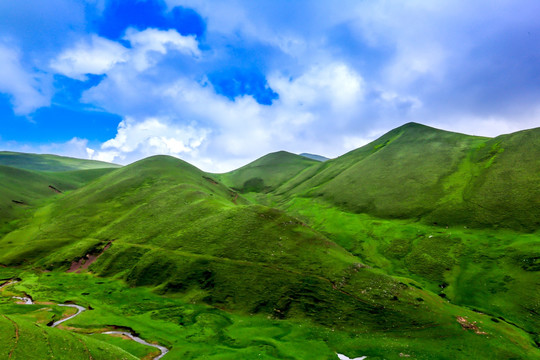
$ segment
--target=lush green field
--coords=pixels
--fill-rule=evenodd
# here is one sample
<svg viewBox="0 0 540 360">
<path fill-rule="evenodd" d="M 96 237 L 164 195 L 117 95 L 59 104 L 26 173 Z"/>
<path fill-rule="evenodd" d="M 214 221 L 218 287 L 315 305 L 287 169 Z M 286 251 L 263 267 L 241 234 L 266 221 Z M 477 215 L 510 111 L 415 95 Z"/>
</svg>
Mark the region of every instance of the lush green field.
<svg viewBox="0 0 540 360">
<path fill-rule="evenodd" d="M 160 352 L 128 339 L 97 333 L 118 328 L 172 349 L 163 359 L 337 359 L 336 353 L 379 359 L 415 358 L 420 359 L 511 359 L 540 358 L 540 286 L 538 279 L 540 252 L 538 217 L 540 209 L 539 165 L 532 149 L 538 149 L 537 129 L 490 139 L 445 132 L 413 123 L 392 131 L 372 143 L 336 159 L 320 162 L 285 152 L 273 153 L 228 174 L 208 174 L 178 159 L 162 156 L 151 157 L 121 168 L 56 171 L 47 155 L 17 156 L 50 166 L 46 172 L 0 165 L 0 207 L 2 219 L 0 238 L 0 280 L 22 279 L 0 290 L 0 327 L 6 339 L 0 348 L 6 354 L 31 359 L 63 357 L 51 343 L 63 343 L 74 359 L 154 358 Z M 69 301 L 91 309 L 53 330 L 45 325 L 66 316 L 75 309 L 56 306 Z M 35 305 L 16 305 L 12 295 L 33 297 Z M 24 342 L 11 334 L 17 326 L 24 330 Z M 59 159 L 63 165 L 77 164 L 71 159 Z"/>
<path fill-rule="evenodd" d="M 54 335 L 77 339 L 76 334 L 89 334 L 117 328 L 131 329 L 145 340 L 162 344 L 171 350 L 164 359 L 176 359 L 337 359 L 336 352 L 354 356 L 367 356 L 371 359 L 398 359 L 402 353 L 418 359 L 454 359 L 461 356 L 469 358 L 534 358 L 535 352 L 522 332 L 503 322 L 495 323 L 487 316 L 460 309 L 424 292 L 425 301 L 419 305 L 418 313 L 437 307 L 438 317 L 445 318 L 447 313 L 453 315 L 444 323 L 420 329 L 397 329 L 390 332 L 361 326 L 350 330 L 320 326 L 305 318 L 281 320 L 262 315 L 233 313 L 200 304 L 191 303 L 186 296 L 176 297 L 162 297 L 147 287 L 130 288 L 118 280 L 97 278 L 89 274 L 80 274 L 20 272 L 3 268 L 3 277 L 17 275 L 22 281 L 3 290 L 0 299 L 0 310 L 7 318 L 16 318 L 20 324 L 44 324 L 61 317 L 65 309 L 52 304 L 70 301 L 92 309 L 67 322 L 58 329 L 30 326 Z M 94 359 L 118 359 L 120 352 L 107 347 L 102 342 L 122 349 L 138 357 L 155 354 L 154 349 L 107 335 L 79 336 Z M 477 322 L 480 330 L 488 335 L 476 334 L 474 329 L 464 330 L 456 320 L 457 316 L 465 316 L 470 323 Z M 37 305 L 15 305 L 10 296 L 31 294 Z M 29 358 L 48 358 L 44 357 L 32 357 L 34 347 L 19 343 L 20 352 L 26 349 Z M 99 349 L 108 349 L 108 354 L 99 353 Z M 83 355 L 75 355 L 71 358 L 89 358 Z M 66 346 L 69 351 L 76 351 Z"/>
</svg>

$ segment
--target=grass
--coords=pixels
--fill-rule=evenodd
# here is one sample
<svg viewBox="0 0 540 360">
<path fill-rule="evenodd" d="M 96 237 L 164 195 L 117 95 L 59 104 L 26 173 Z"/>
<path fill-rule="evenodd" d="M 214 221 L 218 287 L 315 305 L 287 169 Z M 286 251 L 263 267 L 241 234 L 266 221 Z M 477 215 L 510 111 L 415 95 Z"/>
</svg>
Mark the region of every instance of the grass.
<svg viewBox="0 0 540 360">
<path fill-rule="evenodd" d="M 132 329 L 143 338 L 172 348 L 166 359 L 252 359 L 336 359 L 336 352 L 348 355 L 395 359 L 408 355 L 417 359 L 494 358 L 538 358 L 540 292 L 537 282 L 540 254 L 538 243 L 538 168 L 534 151 L 525 152 L 529 147 L 537 148 L 537 129 L 490 139 L 445 132 L 410 123 L 351 153 L 322 163 L 284 152 L 271 154 L 229 174 L 207 174 L 178 159 L 158 155 L 119 169 L 45 173 L 5 167 L 6 178 L 21 182 L 4 188 L 4 194 L 22 194 L 19 189 L 26 180 L 31 203 L 6 223 L 0 242 L 0 279 L 22 278 L 22 282 L 1 291 L 0 314 L 40 327 L 72 310 L 44 304 L 29 306 L 14 304 L 11 296 L 29 294 L 38 301 L 58 303 L 69 301 L 93 308 L 65 324 L 64 330 L 82 335 L 117 326 Z M 142 358 L 154 351 L 124 339 L 97 335 L 91 340 Z M 99 253 L 97 261 L 81 274 L 64 273 L 74 262 Z M 43 182 L 65 181 L 66 192 L 49 196 L 41 194 Z"/>
<path fill-rule="evenodd" d="M 226 185 L 242 193 L 253 192 L 268 192 L 274 190 L 281 185 L 305 169 L 318 165 L 320 161 L 303 156 L 290 153 L 283 151 L 267 154 L 255 161 L 229 173 L 213 175 Z"/>
<path fill-rule="evenodd" d="M 367 145 L 342 156 L 306 170 L 282 185 L 273 193 L 290 197 L 299 196 L 313 198 L 321 198 L 343 210 L 358 213 L 366 213 L 380 218 L 419 219 L 425 222 L 451 226 L 458 225 L 480 228 L 508 228 L 521 231 L 534 231 L 540 227 L 540 189 L 537 185 L 540 180 L 540 169 L 535 150 L 540 146 L 540 129 L 528 130 L 491 139 L 471 136 L 443 131 L 412 123 L 396 129 Z"/>
<path fill-rule="evenodd" d="M 119 165 L 93 160 L 88 160 L 45 154 L 34 154 L 0 151 L 0 165 L 8 166 L 28 170 L 47 171 L 51 171 L 55 172 L 60 171 L 86 170 L 90 169 L 113 168 L 118 168 Z"/>
<path fill-rule="evenodd" d="M 538 234 L 523 234 L 508 230 L 504 231 L 470 229 L 459 227 L 432 226 L 408 220 L 384 220 L 365 215 L 344 212 L 328 204 L 306 199 L 296 198 L 283 205 L 287 211 L 294 214 L 361 259 L 364 263 L 396 276 L 410 276 L 424 287 L 437 294 L 442 294 L 453 303 L 492 314 L 517 324 L 535 337 L 540 333 L 540 325 L 536 315 L 540 310 L 540 290 L 536 285 L 539 268 L 537 263 L 540 256 L 538 245 Z"/>
<path fill-rule="evenodd" d="M 337 359 L 336 352 L 344 353 L 350 356 L 366 356 L 370 358 L 400 359 L 400 354 L 407 354 L 419 359 L 492 358 L 509 358 L 513 357 L 533 358 L 535 353 L 522 332 L 503 322 L 497 323 L 490 321 L 488 316 L 457 308 L 437 297 L 424 292 L 425 301 L 418 304 L 419 312 L 429 309 L 438 317 L 448 319 L 435 326 L 414 330 L 400 329 L 392 332 L 358 328 L 351 330 L 320 326 L 307 319 L 278 320 L 265 316 L 234 313 L 199 304 L 193 304 L 181 297 L 162 297 L 146 287 L 129 288 L 123 281 L 96 277 L 89 274 L 41 273 L 19 271 L 16 275 L 22 278 L 22 282 L 4 290 L 0 302 L 0 312 L 11 318 L 18 309 L 19 323 L 44 322 L 62 315 L 53 312 L 40 310 L 44 307 L 51 308 L 55 305 L 13 305 L 5 291 L 32 294 L 35 301 L 58 303 L 70 301 L 93 308 L 61 326 L 72 331 L 39 327 L 62 335 L 79 337 L 91 348 L 90 340 L 100 340 L 101 348 L 105 348 L 104 343 L 114 346 L 141 358 L 153 350 L 128 341 L 102 335 L 87 336 L 83 335 L 116 326 L 131 329 L 148 341 L 157 342 L 170 348 L 170 353 L 163 359 L 306 359 Z M 490 335 L 479 335 L 470 330 L 464 331 L 454 318 L 459 315 L 467 317 L 469 322 L 477 321 L 482 331 L 486 331 Z M 107 359 L 115 357 L 95 354 L 93 359 Z M 27 358 L 35 358 L 36 353 L 29 352 Z M 3 268 L 2 271 L 17 271 Z"/>
</svg>

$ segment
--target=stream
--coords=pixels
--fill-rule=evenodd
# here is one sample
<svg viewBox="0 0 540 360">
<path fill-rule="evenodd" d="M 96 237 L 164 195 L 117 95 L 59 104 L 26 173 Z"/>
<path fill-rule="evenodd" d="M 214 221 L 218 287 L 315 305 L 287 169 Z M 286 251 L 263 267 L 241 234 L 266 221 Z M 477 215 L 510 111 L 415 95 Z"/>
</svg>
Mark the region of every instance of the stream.
<svg viewBox="0 0 540 360">
<path fill-rule="evenodd" d="M 161 354 L 153 359 L 153 360 L 157 360 L 162 358 L 166 353 L 168 353 L 169 349 L 160 345 L 153 344 L 149 343 L 142 339 L 132 334 L 127 332 L 115 331 L 107 331 L 100 334 L 105 334 L 122 335 L 126 336 L 139 343 L 144 345 L 153 347 L 159 349 L 161 352 Z"/>
<path fill-rule="evenodd" d="M 50 325 L 51 327 L 55 327 L 62 323 L 71 319 L 77 316 L 81 313 L 87 309 L 83 307 L 78 305 L 72 304 L 56 304 L 59 306 L 67 307 L 71 307 L 77 309 L 77 311 L 75 314 L 63 319 L 57 321 Z"/>
<path fill-rule="evenodd" d="M 155 344 L 148 343 L 148 342 L 128 332 L 116 331 L 108 331 L 97 334 L 119 335 L 123 335 L 128 337 L 134 341 L 147 346 L 153 347 L 160 350 L 161 354 L 153 358 L 153 360 L 159 360 L 169 352 L 169 349 L 163 346 Z M 49 327 L 56 327 L 62 323 L 72 319 L 81 314 L 82 312 L 88 310 L 84 307 L 79 305 L 73 304 L 55 304 L 58 306 L 65 307 L 69 307 L 77 309 L 76 313 L 70 316 L 52 323 Z M 27 295 L 27 297 L 21 297 L 13 296 L 11 297 L 22 301 L 26 305 L 30 305 L 34 304 L 32 298 Z M 1 285 L 0 289 L 14 284 L 19 281 L 10 281 Z"/>
</svg>

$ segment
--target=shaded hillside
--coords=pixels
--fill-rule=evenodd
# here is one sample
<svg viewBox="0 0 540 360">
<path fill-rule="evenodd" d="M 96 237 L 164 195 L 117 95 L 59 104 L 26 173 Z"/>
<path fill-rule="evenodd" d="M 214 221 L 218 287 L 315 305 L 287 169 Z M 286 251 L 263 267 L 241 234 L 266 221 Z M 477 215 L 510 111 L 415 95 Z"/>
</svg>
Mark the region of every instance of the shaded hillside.
<svg viewBox="0 0 540 360">
<path fill-rule="evenodd" d="M 252 192 L 269 192 L 286 182 L 299 173 L 308 168 L 321 162 L 302 156 L 282 151 L 279 152 L 271 153 L 260 158 L 249 164 L 228 173 L 216 175 L 224 184 L 243 193 Z"/>
<path fill-rule="evenodd" d="M 0 151 L 0 165 L 10 166 L 22 169 L 44 171 L 64 171 L 89 169 L 108 168 L 117 168 L 119 165 L 93 160 L 87 160 L 61 156 L 46 154 L 36 154 L 12 152 Z"/>
<path fill-rule="evenodd" d="M 517 229 L 532 230 L 539 227 L 540 209 L 540 164 L 537 160 L 540 147 L 540 129 L 529 130 L 492 139 L 464 135 L 435 129 L 414 123 L 410 123 L 391 131 L 372 143 L 304 172 L 278 189 L 276 193 L 290 196 L 317 197 L 348 211 L 369 214 L 385 218 L 405 218 L 420 219 L 445 225 L 461 224 L 479 227 L 501 226 Z"/>
</svg>

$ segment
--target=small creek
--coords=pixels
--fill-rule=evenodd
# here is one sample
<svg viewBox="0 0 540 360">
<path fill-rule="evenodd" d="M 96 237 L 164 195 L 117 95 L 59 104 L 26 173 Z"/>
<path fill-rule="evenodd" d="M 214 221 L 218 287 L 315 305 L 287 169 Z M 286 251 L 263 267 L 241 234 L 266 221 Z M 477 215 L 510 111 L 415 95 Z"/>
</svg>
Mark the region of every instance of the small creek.
<svg viewBox="0 0 540 360">
<path fill-rule="evenodd" d="M 97 334 L 120 335 L 126 336 L 135 341 L 141 344 L 148 346 L 153 347 L 160 350 L 161 354 L 158 356 L 153 358 L 153 360 L 159 360 L 169 352 L 169 349 L 163 346 L 155 344 L 148 343 L 148 342 L 128 332 L 116 331 L 107 331 L 105 332 L 97 333 Z M 55 304 L 58 306 L 65 307 L 69 307 L 77 309 L 76 313 L 70 316 L 52 323 L 49 327 L 56 327 L 62 323 L 72 319 L 79 315 L 83 312 L 87 310 L 85 307 L 79 305 L 73 304 Z M 29 297 L 20 297 L 14 296 L 11 298 L 14 298 L 24 302 L 25 305 L 30 305 L 34 304 L 33 299 Z M 11 281 L 1 285 L 0 289 L 7 286 L 12 285 L 19 281 Z"/>
<path fill-rule="evenodd" d="M 139 343 L 144 345 L 153 347 L 158 349 L 162 352 L 161 353 L 160 355 L 154 358 L 154 360 L 156 360 L 160 359 L 167 353 L 168 353 L 169 349 L 160 345 L 153 344 L 149 343 L 142 339 L 132 334 L 127 332 L 115 331 L 107 331 L 100 334 L 122 335 L 126 336 Z"/>
<path fill-rule="evenodd" d="M 62 323 L 71 319 L 77 316 L 81 313 L 87 309 L 79 305 L 71 304 L 57 304 L 58 306 L 67 307 L 71 307 L 77 309 L 77 311 L 75 314 L 63 319 L 57 321 L 50 325 L 51 327 L 55 327 Z"/>
</svg>

